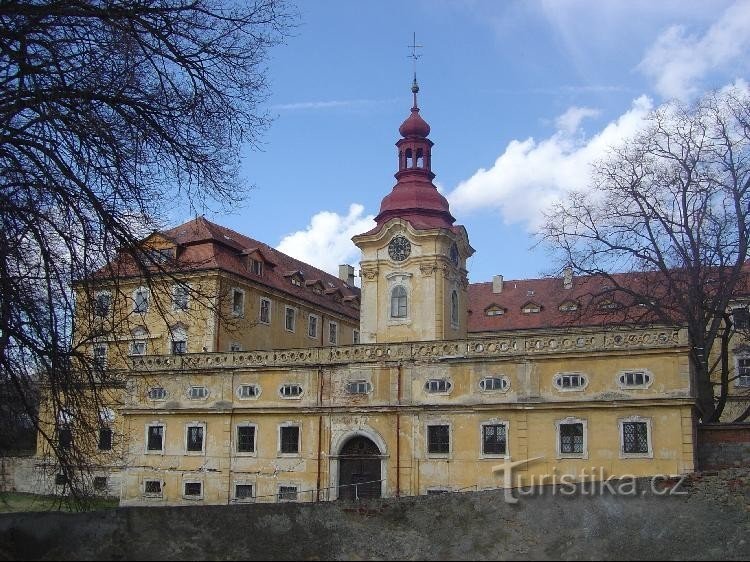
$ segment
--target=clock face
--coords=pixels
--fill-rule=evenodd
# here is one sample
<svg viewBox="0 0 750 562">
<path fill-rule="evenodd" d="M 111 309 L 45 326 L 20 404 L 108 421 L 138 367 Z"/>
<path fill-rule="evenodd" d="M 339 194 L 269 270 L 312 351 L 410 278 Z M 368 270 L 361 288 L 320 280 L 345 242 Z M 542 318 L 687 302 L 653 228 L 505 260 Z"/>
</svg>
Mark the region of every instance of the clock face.
<svg viewBox="0 0 750 562">
<path fill-rule="evenodd" d="M 411 249 L 411 245 L 409 241 L 402 236 L 395 236 L 389 244 L 388 248 L 389 256 L 395 261 L 403 261 L 410 255 Z"/>
<path fill-rule="evenodd" d="M 458 249 L 455 243 L 451 245 L 449 257 L 451 261 L 454 265 L 458 266 L 459 262 L 459 254 Z"/>
</svg>

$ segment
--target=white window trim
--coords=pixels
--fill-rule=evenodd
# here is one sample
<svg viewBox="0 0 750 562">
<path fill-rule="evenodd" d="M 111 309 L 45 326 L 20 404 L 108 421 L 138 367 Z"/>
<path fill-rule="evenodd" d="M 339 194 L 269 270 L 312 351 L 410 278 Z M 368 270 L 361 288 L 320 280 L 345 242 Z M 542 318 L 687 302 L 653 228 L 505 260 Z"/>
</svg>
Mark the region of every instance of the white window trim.
<svg viewBox="0 0 750 562">
<path fill-rule="evenodd" d="M 511 382 L 509 377 L 503 374 L 497 374 L 495 375 L 489 375 L 481 377 L 477 384 L 478 389 L 480 393 L 485 394 L 504 394 L 510 391 L 511 386 Z M 488 379 L 502 379 L 505 383 L 504 387 L 497 389 L 483 389 L 481 385 L 482 381 L 486 381 Z"/>
<path fill-rule="evenodd" d="M 236 389 L 235 394 L 239 400 L 257 400 L 260 396 L 262 392 L 262 388 L 259 384 L 255 383 L 239 383 Z M 254 396 L 250 396 L 248 397 L 242 396 L 240 390 L 244 386 L 252 386 L 256 388 L 256 392 Z"/>
<path fill-rule="evenodd" d="M 452 392 L 455 386 L 452 380 L 452 378 L 448 377 L 440 378 L 434 377 L 430 377 L 425 380 L 422 389 L 425 395 L 430 396 L 449 396 Z M 445 391 L 437 391 L 433 392 L 429 391 L 427 387 L 429 382 L 433 380 L 440 381 L 446 381 L 449 389 Z"/>
<path fill-rule="evenodd" d="M 188 337 L 188 328 L 183 324 L 178 322 L 178 323 L 171 327 L 169 331 L 167 355 L 173 355 L 173 344 L 176 342 L 185 342 L 185 354 L 188 350 L 189 335 Z M 176 340 L 175 336 L 184 336 L 184 338 L 177 338 Z"/>
<path fill-rule="evenodd" d="M 240 318 L 244 318 L 245 308 L 245 292 L 243 289 L 236 287 L 232 287 L 231 296 L 231 312 L 232 316 Z M 236 311 L 234 306 L 235 300 L 235 294 L 242 294 L 240 312 Z"/>
<path fill-rule="evenodd" d="M 369 379 L 349 379 L 344 381 L 344 389 L 348 396 L 367 396 L 371 395 L 374 391 L 374 386 Z M 351 384 L 359 384 L 364 383 L 367 388 L 367 392 L 350 392 L 349 388 Z"/>
<path fill-rule="evenodd" d="M 164 493 L 165 481 L 159 478 L 155 477 L 145 477 L 142 482 L 142 494 L 144 498 L 149 499 L 164 499 Z M 160 483 L 160 493 L 158 494 L 146 492 L 146 483 L 152 481 Z"/>
<path fill-rule="evenodd" d="M 98 300 L 99 296 L 105 295 L 109 295 L 109 310 L 106 312 L 108 317 L 112 312 L 113 305 L 112 292 L 108 290 L 99 290 L 94 293 L 94 316 L 97 318 L 105 318 L 106 316 L 99 315 L 98 310 Z"/>
<path fill-rule="evenodd" d="M 211 395 L 210 388 L 205 385 L 189 385 L 186 391 L 186 398 L 190 401 L 206 401 Z M 205 397 L 197 398 L 192 397 L 192 388 L 204 388 L 206 391 Z"/>
<path fill-rule="evenodd" d="M 234 480 L 232 486 L 232 501 L 236 503 L 251 503 L 255 502 L 258 496 L 257 489 L 257 484 L 256 480 L 246 479 L 240 480 Z M 236 489 L 238 485 L 248 485 L 252 486 L 253 492 L 251 498 L 238 498 L 236 494 L 237 490 Z"/>
<path fill-rule="evenodd" d="M 150 308 L 151 302 L 151 298 L 150 290 L 146 287 L 140 286 L 131 293 L 131 297 L 133 302 L 132 308 L 132 312 L 139 314 L 144 314 L 148 313 Z M 138 311 L 136 308 L 137 304 L 136 295 L 141 291 L 145 292 L 146 296 L 146 306 L 144 311 Z"/>
<path fill-rule="evenodd" d="M 646 458 L 651 459 L 653 458 L 653 450 L 652 437 L 653 433 L 652 428 L 652 419 L 650 418 L 639 416 L 630 416 L 628 417 L 618 419 L 618 426 L 620 438 L 619 457 L 621 459 L 642 459 Z M 629 422 L 645 422 L 647 426 L 647 437 L 648 453 L 624 453 L 624 433 L 623 428 L 624 424 Z"/>
<path fill-rule="evenodd" d="M 316 340 L 318 339 L 318 331 L 321 326 L 321 320 L 320 316 L 314 314 L 310 314 L 308 318 L 307 336 L 311 339 Z M 312 319 L 316 319 L 315 326 L 315 333 L 312 335 L 310 335 L 310 326 Z"/>
<path fill-rule="evenodd" d="M 169 393 L 166 389 L 165 387 L 159 386 L 152 386 L 154 387 L 149 387 L 146 392 L 146 399 L 153 402 L 162 402 L 166 401 L 169 395 Z M 158 388 L 164 390 L 164 397 L 162 398 L 151 398 L 149 395 L 151 390 L 156 389 Z"/>
<path fill-rule="evenodd" d="M 740 375 L 740 370 L 739 361 L 743 359 L 750 360 L 750 355 L 744 354 L 735 355 L 734 359 L 736 376 L 735 374 L 734 386 L 741 389 L 746 389 L 750 388 L 750 384 L 741 384 Z M 750 378 L 750 376 L 746 377 Z"/>
<path fill-rule="evenodd" d="M 132 341 L 129 344 L 129 356 L 137 357 L 146 356 L 148 349 L 148 333 L 144 328 L 140 328 L 143 331 L 143 335 L 137 335 L 133 332 L 140 329 L 138 327 L 131 332 Z M 144 351 L 143 354 L 136 354 L 134 351 L 134 347 L 136 343 L 143 343 L 144 347 Z"/>
<path fill-rule="evenodd" d="M 555 421 L 556 456 L 557 459 L 589 459 L 588 446 L 588 432 L 587 421 L 586 419 L 569 416 Z M 560 429 L 562 425 L 568 425 L 571 424 L 582 424 L 583 430 L 583 449 L 582 453 L 563 453 L 561 450 L 561 436 Z"/>
<path fill-rule="evenodd" d="M 388 300 L 387 304 L 388 308 L 387 319 L 387 324 L 392 325 L 411 324 L 411 313 L 412 307 L 410 286 L 406 283 L 399 280 L 388 287 Z M 398 287 L 403 287 L 406 292 L 406 316 L 402 317 L 396 317 L 392 316 L 393 291 Z"/>
<path fill-rule="evenodd" d="M 198 421 L 185 422 L 184 443 L 183 442 L 184 450 L 184 454 L 187 456 L 205 456 L 206 452 L 206 442 L 207 438 L 206 423 Z M 202 427 L 202 436 L 201 451 L 188 451 L 188 435 L 190 427 Z"/>
<path fill-rule="evenodd" d="M 329 320 L 328 327 L 328 343 L 331 345 L 339 345 L 338 328 L 338 323 L 333 321 Z M 335 341 L 331 341 L 331 337 L 332 329 L 335 336 Z"/>
<path fill-rule="evenodd" d="M 280 458 L 299 458 L 302 454 L 302 445 L 303 441 L 302 436 L 302 424 L 299 422 L 283 422 L 278 425 L 277 434 L 277 456 Z M 299 428 L 298 436 L 297 453 L 282 453 L 281 450 L 282 441 L 281 436 L 284 427 L 295 427 Z"/>
<path fill-rule="evenodd" d="M 192 501 L 199 501 L 204 499 L 205 495 L 205 484 L 202 478 L 190 477 L 188 478 L 183 478 L 182 483 L 182 487 L 181 491 L 182 499 Z M 187 495 L 185 492 L 185 488 L 186 484 L 194 484 L 196 483 L 201 485 L 201 491 L 200 495 Z"/>
<path fill-rule="evenodd" d="M 431 420 L 424 423 L 424 447 L 425 457 L 428 459 L 452 459 L 454 447 L 453 446 L 453 426 L 452 422 L 445 420 Z M 449 453 L 429 453 L 429 426 L 448 426 L 449 436 Z"/>
<path fill-rule="evenodd" d="M 654 374 L 648 369 L 635 368 L 631 369 L 624 369 L 618 372 L 616 375 L 615 381 L 621 390 L 641 390 L 650 388 L 654 381 Z M 642 372 L 648 380 L 646 383 L 638 385 L 631 385 L 623 384 L 620 380 L 621 376 L 631 372 Z"/>
<path fill-rule="evenodd" d="M 553 375 L 552 380 L 553 387 L 560 392 L 582 392 L 587 388 L 590 381 L 590 377 L 586 374 L 581 372 L 574 371 L 570 372 L 558 372 Z M 557 378 L 563 376 L 580 376 L 584 381 L 582 385 L 577 387 L 573 387 L 567 388 L 557 384 Z"/>
<path fill-rule="evenodd" d="M 234 437 L 235 444 L 233 448 L 235 456 L 246 457 L 257 457 L 258 429 L 258 424 L 251 422 L 239 422 L 235 424 Z M 238 427 L 254 427 L 253 442 L 253 452 L 241 451 L 238 450 L 239 439 L 238 436 Z M 279 449 L 280 447 L 280 440 L 279 442 Z"/>
<path fill-rule="evenodd" d="M 305 393 L 305 389 L 304 385 L 297 383 L 285 383 L 280 386 L 278 392 L 279 396 L 283 399 L 288 400 L 298 400 L 302 399 L 302 398 Z M 282 388 L 287 386 L 298 386 L 303 390 L 297 395 L 291 396 L 287 396 L 282 393 Z"/>
<path fill-rule="evenodd" d="M 187 283 L 174 283 L 172 287 L 172 310 L 179 312 L 188 312 L 190 307 L 190 285 Z M 178 289 L 184 287 L 186 290 L 185 299 L 186 299 L 184 308 L 176 306 L 176 294 Z"/>
<path fill-rule="evenodd" d="M 510 421 L 494 418 L 480 422 L 479 441 L 479 459 L 510 459 Z M 500 454 L 484 453 L 484 427 L 492 425 L 505 425 L 506 446 L 506 450 L 505 454 Z"/>
<path fill-rule="evenodd" d="M 152 421 L 154 422 L 147 423 L 145 427 L 144 454 L 149 455 L 164 455 L 166 447 L 166 423 L 158 421 Z M 159 450 L 150 450 L 148 447 L 149 427 L 162 427 L 162 448 Z"/>
<path fill-rule="evenodd" d="M 278 482 L 276 489 L 276 503 L 294 503 L 302 501 L 300 497 L 301 491 L 301 487 L 299 482 Z M 295 500 L 289 499 L 281 499 L 279 496 L 282 485 L 284 487 L 295 487 L 297 496 Z"/>
<path fill-rule="evenodd" d="M 271 299 L 264 297 L 260 297 L 259 305 L 258 320 L 260 324 L 265 325 L 270 325 L 272 318 L 272 308 L 273 304 Z M 266 321 L 262 320 L 262 315 L 263 303 L 264 301 L 268 303 L 268 320 Z"/>
<path fill-rule="evenodd" d="M 285 305 L 284 310 L 284 327 L 286 332 L 295 333 L 296 329 L 297 308 Z M 292 319 L 292 327 L 291 329 L 287 327 L 287 318 L 288 310 L 290 310 L 293 312 Z"/>
</svg>

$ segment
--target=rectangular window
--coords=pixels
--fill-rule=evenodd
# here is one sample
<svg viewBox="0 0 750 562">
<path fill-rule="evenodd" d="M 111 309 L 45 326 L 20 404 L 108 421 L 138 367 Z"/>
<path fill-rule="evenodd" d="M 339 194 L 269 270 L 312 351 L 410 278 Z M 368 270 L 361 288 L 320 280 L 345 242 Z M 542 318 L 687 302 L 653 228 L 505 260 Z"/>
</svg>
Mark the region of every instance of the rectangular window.
<svg viewBox="0 0 750 562">
<path fill-rule="evenodd" d="M 427 427 L 428 439 L 428 453 L 433 454 L 448 454 L 450 451 L 450 429 L 448 425 L 431 425 Z"/>
<path fill-rule="evenodd" d="M 736 308 L 732 310 L 732 314 L 733 318 L 734 326 L 736 330 L 747 330 L 750 326 L 750 313 L 747 307 L 742 307 L 740 308 Z"/>
<path fill-rule="evenodd" d="M 148 309 L 148 290 L 144 288 L 141 288 L 136 290 L 133 297 L 134 301 L 134 306 L 133 310 L 137 313 L 146 313 Z"/>
<path fill-rule="evenodd" d="M 337 323 L 333 322 L 329 322 L 329 343 L 335 345 L 337 344 L 337 334 L 338 330 Z"/>
<path fill-rule="evenodd" d="M 287 331 L 294 332 L 295 330 L 295 326 L 296 312 L 294 308 L 289 307 L 285 307 L 285 327 Z"/>
<path fill-rule="evenodd" d="M 282 426 L 280 429 L 280 452 L 283 454 L 299 454 L 299 446 L 300 430 L 299 426 Z"/>
<path fill-rule="evenodd" d="M 146 342 L 142 340 L 137 340 L 131 343 L 131 355 L 145 355 L 146 347 Z"/>
<path fill-rule="evenodd" d="M 584 428 L 582 423 L 561 423 L 559 426 L 560 454 L 584 454 Z"/>
<path fill-rule="evenodd" d="M 94 345 L 93 351 L 94 359 L 94 367 L 97 369 L 102 370 L 106 368 L 107 364 L 107 346 L 103 344 Z"/>
<path fill-rule="evenodd" d="M 93 486 L 94 490 L 99 492 L 107 490 L 107 478 L 102 476 L 95 476 L 93 479 Z"/>
<path fill-rule="evenodd" d="M 173 310 L 183 310 L 183 311 L 188 309 L 188 298 L 189 290 L 188 286 L 181 284 L 176 284 L 173 288 Z"/>
<path fill-rule="evenodd" d="M 242 351 L 241 345 L 240 344 L 236 342 L 232 342 L 230 345 L 230 352 L 238 352 Z"/>
<path fill-rule="evenodd" d="M 250 453 L 255 453 L 255 426 L 237 426 L 237 452 Z"/>
<path fill-rule="evenodd" d="M 263 265 L 261 261 L 257 260 L 251 258 L 251 272 L 256 275 L 261 276 L 262 276 L 263 269 Z"/>
<path fill-rule="evenodd" d="M 270 324 L 271 312 L 271 302 L 269 299 L 261 298 L 260 301 L 260 323 Z"/>
<path fill-rule="evenodd" d="M 184 496 L 188 497 L 197 498 L 202 496 L 202 482 L 184 482 Z"/>
<path fill-rule="evenodd" d="M 160 425 L 154 425 L 152 426 L 148 426 L 147 435 L 147 451 L 163 451 L 163 446 L 164 426 Z"/>
<path fill-rule="evenodd" d="M 176 355 L 179 354 L 183 354 L 187 353 L 187 342 L 183 340 L 179 340 L 177 341 L 172 341 L 172 354 Z"/>
<path fill-rule="evenodd" d="M 487 424 L 482 426 L 482 453 L 485 455 L 505 455 L 507 451 L 507 430 L 505 424 Z"/>
<path fill-rule="evenodd" d="M 232 294 L 232 314 L 235 316 L 242 316 L 244 312 L 244 291 L 237 289 L 233 289 Z"/>
<path fill-rule="evenodd" d="M 193 425 L 187 427 L 187 439 L 186 448 L 188 452 L 203 452 L 204 438 L 204 427 L 201 425 Z"/>
<path fill-rule="evenodd" d="M 158 480 L 146 480 L 144 483 L 144 494 L 152 496 L 162 496 L 162 482 Z"/>
<path fill-rule="evenodd" d="M 737 385 L 740 386 L 750 386 L 750 358 L 739 358 L 737 364 L 738 362 Z"/>
<path fill-rule="evenodd" d="M 357 329 L 353 330 L 353 344 L 359 344 L 360 342 L 360 334 L 359 330 L 355 330 Z"/>
<path fill-rule="evenodd" d="M 108 292 L 104 292 L 102 293 L 97 293 L 95 296 L 94 307 L 95 315 L 99 317 L 108 317 L 111 307 L 112 295 Z"/>
<path fill-rule="evenodd" d="M 235 499 L 240 500 L 248 500 L 254 497 L 254 488 L 252 484 L 235 484 Z"/>
<path fill-rule="evenodd" d="M 287 486 L 283 485 L 279 486 L 278 493 L 278 501 L 297 501 L 298 495 L 298 490 L 296 486 Z"/>
<path fill-rule="evenodd" d="M 317 338 L 318 322 L 318 317 L 310 314 L 308 325 L 308 336 L 311 338 Z"/>
<path fill-rule="evenodd" d="M 112 439 L 113 433 L 112 429 L 108 428 L 101 428 L 99 431 L 99 435 L 98 450 L 112 450 Z"/>
<path fill-rule="evenodd" d="M 648 423 L 644 421 L 638 421 L 636 422 L 623 422 L 622 427 L 623 453 L 628 454 L 649 454 L 648 431 Z"/>
<path fill-rule="evenodd" d="M 65 426 L 58 429 L 58 442 L 60 449 L 65 450 L 70 450 L 73 445 L 73 433 L 71 428 Z"/>
</svg>

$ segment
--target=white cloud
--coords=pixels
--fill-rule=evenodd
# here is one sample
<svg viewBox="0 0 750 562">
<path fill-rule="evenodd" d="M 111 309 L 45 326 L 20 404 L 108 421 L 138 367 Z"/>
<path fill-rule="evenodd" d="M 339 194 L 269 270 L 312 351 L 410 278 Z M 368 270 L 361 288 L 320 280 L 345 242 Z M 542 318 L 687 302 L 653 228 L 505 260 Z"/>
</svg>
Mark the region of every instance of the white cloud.
<svg viewBox="0 0 750 562">
<path fill-rule="evenodd" d="M 742 73 L 746 66 L 746 56 L 750 43 L 750 0 L 740 0 L 731 5 L 710 27 L 703 36 L 689 33 L 684 26 L 676 25 L 670 27 L 662 33 L 648 51 L 638 66 L 639 70 L 654 80 L 656 90 L 663 96 L 667 98 L 690 99 L 702 91 L 701 82 L 709 73 L 717 71 L 727 71 L 735 73 L 734 77 Z"/>
<path fill-rule="evenodd" d="M 572 108 L 557 120 L 560 127 L 552 136 L 538 142 L 532 138 L 511 141 L 503 154 L 499 156 L 491 168 L 478 170 L 472 177 L 460 183 L 448 196 L 452 208 L 460 214 L 490 208 L 499 209 L 506 223 L 526 222 L 532 231 L 540 225 L 543 210 L 570 190 L 585 188 L 589 183 L 591 163 L 605 156 L 610 147 L 633 135 L 644 126 L 645 118 L 653 106 L 650 98 L 642 96 L 633 101 L 630 109 L 595 135 L 588 138 L 577 133 L 577 128 L 570 132 L 571 125 L 578 125 L 587 112 L 579 110 L 587 108 Z"/>
<path fill-rule="evenodd" d="M 284 237 L 276 248 L 287 254 L 317 267 L 334 275 L 338 275 L 338 265 L 346 263 L 355 264 L 359 262 L 360 256 L 359 250 L 351 241 L 352 236 L 366 232 L 375 226 L 373 215 L 364 216 L 364 207 L 359 204 L 351 204 L 346 217 L 330 211 L 323 211 L 314 215 L 306 229 L 292 233 Z"/>
<path fill-rule="evenodd" d="M 569 134 L 573 134 L 578 130 L 583 119 L 591 117 L 597 117 L 600 113 L 600 111 L 596 109 L 585 107 L 572 106 L 564 113 L 557 118 L 555 122 L 558 129 L 563 132 Z"/>
</svg>

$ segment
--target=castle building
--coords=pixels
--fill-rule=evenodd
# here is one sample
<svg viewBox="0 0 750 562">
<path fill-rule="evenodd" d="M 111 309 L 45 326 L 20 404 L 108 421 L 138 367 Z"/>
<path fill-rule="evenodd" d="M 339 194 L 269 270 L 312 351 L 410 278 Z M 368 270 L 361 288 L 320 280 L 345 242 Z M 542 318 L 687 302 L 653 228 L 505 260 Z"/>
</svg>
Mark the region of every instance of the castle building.
<svg viewBox="0 0 750 562">
<path fill-rule="evenodd" d="M 361 250 L 361 291 L 353 285 L 353 270 L 345 266 L 339 280 L 253 240 L 201 218 L 144 240 L 144 246 L 184 264 L 163 288 L 173 304 L 164 316 L 151 313 L 149 298 L 155 298 L 136 276 L 101 277 L 101 301 L 89 307 L 102 317 L 128 318 L 129 329 L 99 343 L 111 369 L 121 369 L 123 379 L 112 421 L 122 460 L 100 474 L 120 495 L 122 505 L 224 504 L 255 501 L 272 502 L 396 496 L 527 485 L 568 474 L 577 479 L 680 474 L 694 470 L 694 402 L 686 331 L 677 326 L 619 324 L 607 320 L 608 302 L 601 302 L 602 317 L 579 314 L 594 281 L 565 274 L 562 279 L 504 280 L 500 275 L 488 283 L 468 284 L 466 261 L 473 253 L 465 227 L 456 225 L 447 201 L 433 185 L 431 128 L 420 115 L 415 80 L 413 108 L 399 129 L 397 183 L 382 201 L 375 228 L 352 239 Z M 215 297 L 213 308 L 185 301 L 180 282 Z M 512 474 L 498 474 L 496 465 L 521 461 Z"/>
</svg>

